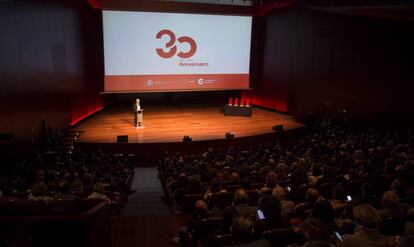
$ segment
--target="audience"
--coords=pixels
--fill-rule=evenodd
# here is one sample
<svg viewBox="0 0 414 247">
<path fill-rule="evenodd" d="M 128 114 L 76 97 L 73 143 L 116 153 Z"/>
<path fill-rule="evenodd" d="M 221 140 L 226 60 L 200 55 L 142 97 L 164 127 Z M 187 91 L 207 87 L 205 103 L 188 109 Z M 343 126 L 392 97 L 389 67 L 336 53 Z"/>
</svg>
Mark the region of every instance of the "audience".
<svg viewBox="0 0 414 247">
<path fill-rule="evenodd" d="M 282 144 L 278 142 L 247 146 L 230 147 L 226 149 L 210 149 L 202 155 L 188 154 L 168 154 L 160 160 L 159 167 L 161 182 L 169 181 L 175 186 L 166 186 L 166 195 L 176 192 L 180 180 L 187 179 L 191 176 L 198 175 L 204 197 L 207 202 L 211 195 L 225 190 L 232 192 L 232 188 L 242 187 L 234 191 L 234 205 L 226 205 L 235 212 L 226 216 L 227 230 L 231 216 L 234 220 L 256 214 L 256 204 L 262 212 L 265 219 L 259 219 L 256 215 L 256 221 L 253 225 L 253 239 L 259 239 L 264 231 L 272 229 L 284 229 L 292 227 L 303 234 L 306 241 L 301 243 L 300 238 L 296 239 L 297 243 L 307 246 L 329 246 L 336 243 L 334 231 L 347 234 L 343 246 L 365 246 L 358 243 L 359 239 L 381 246 L 383 239 L 380 226 L 382 216 L 385 221 L 392 217 L 408 217 L 412 205 L 400 203 L 398 198 L 403 197 L 405 202 L 411 203 L 409 190 L 412 185 L 410 179 L 414 171 L 413 138 L 411 131 L 376 131 L 371 129 L 366 131 L 346 131 L 325 121 L 325 125 L 316 127 L 305 135 Z M 256 202 L 248 199 L 246 190 L 257 191 L 260 199 Z M 332 197 L 323 198 L 320 194 L 329 195 L 326 188 L 332 188 Z M 249 241 L 238 240 L 238 244 L 244 244 Z M 347 201 L 347 195 L 352 195 L 351 201 Z M 179 178 L 176 174 L 183 174 L 184 178 Z M 355 187 L 361 183 L 362 188 Z M 377 240 L 371 241 L 374 235 Z M 180 203 L 176 201 L 178 208 Z M 378 212 L 372 205 L 378 208 Z M 381 202 L 377 199 L 382 197 Z"/>
<path fill-rule="evenodd" d="M 131 192 L 130 188 L 134 174 L 134 165 L 126 155 L 121 155 L 105 154 L 101 151 L 93 152 L 84 152 L 78 149 L 68 151 L 63 149 L 61 141 L 62 133 L 58 130 L 49 129 L 43 140 L 39 144 L 39 149 L 32 155 L 17 157 L 11 155 L 2 155 L 4 162 L 0 168 L 0 189 L 4 197 L 41 201 L 51 203 L 55 200 L 75 200 L 91 198 L 101 198 L 110 203 L 110 197 L 117 197 L 116 203 L 112 205 L 112 209 L 118 210 L 126 200 L 126 196 Z"/>
</svg>

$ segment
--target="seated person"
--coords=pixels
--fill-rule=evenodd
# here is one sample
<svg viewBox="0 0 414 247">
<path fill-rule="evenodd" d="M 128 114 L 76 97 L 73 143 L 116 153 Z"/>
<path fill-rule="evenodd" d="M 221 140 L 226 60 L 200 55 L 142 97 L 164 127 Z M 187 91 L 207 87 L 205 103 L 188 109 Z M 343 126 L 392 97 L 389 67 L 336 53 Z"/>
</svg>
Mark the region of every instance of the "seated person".
<svg viewBox="0 0 414 247">
<path fill-rule="evenodd" d="M 335 226 L 334 225 L 334 213 L 333 208 L 330 202 L 326 200 L 322 199 L 318 199 L 320 200 L 317 200 L 311 212 L 310 216 L 315 217 L 321 220 L 327 225 L 331 227 Z"/>
<path fill-rule="evenodd" d="M 196 238 L 197 240 L 197 236 L 194 236 L 195 232 L 195 225 L 198 220 L 208 218 L 210 215 L 207 203 L 201 200 L 197 200 L 195 204 L 195 211 L 187 222 L 187 225 L 179 228 L 178 235 L 179 233 L 179 237 L 175 237 L 172 239 L 174 243 L 178 244 L 181 246 L 187 246 L 187 235 L 189 234 Z"/>
<path fill-rule="evenodd" d="M 297 213 L 303 217 L 306 213 L 306 212 L 310 212 L 314 206 L 315 202 L 318 200 L 319 196 L 319 192 L 318 190 L 313 188 L 309 188 L 306 193 L 306 201 L 302 203 L 299 203 L 295 208 L 296 213 Z"/>
<path fill-rule="evenodd" d="M 393 191 L 388 191 L 383 194 L 383 196 L 381 202 L 382 209 L 378 210 L 379 215 L 384 219 L 389 218 L 401 217 L 405 216 L 407 211 L 407 207 L 405 207 L 401 204 L 399 202 L 399 197 L 397 193 Z"/>
<path fill-rule="evenodd" d="M 272 194 L 272 195 L 280 201 L 281 205 L 281 215 L 284 216 L 290 216 L 288 215 L 294 212 L 294 202 L 288 199 L 288 196 L 285 189 L 279 186 L 277 186 L 273 189 Z"/>
<path fill-rule="evenodd" d="M 251 216 L 242 216 L 235 219 L 231 227 L 233 239 L 233 245 L 231 246 L 248 247 L 270 247 L 270 243 L 265 239 L 254 240 L 254 222 Z"/>
<path fill-rule="evenodd" d="M 269 172 L 266 176 L 265 181 L 265 185 L 264 187 L 260 189 L 260 194 L 271 194 L 273 189 L 277 186 L 277 174 L 274 172 Z"/>
<path fill-rule="evenodd" d="M 208 188 L 205 194 L 204 193 L 204 198 L 207 202 L 208 201 L 213 193 L 224 192 L 228 192 L 224 189 L 220 189 L 220 184 L 219 180 L 215 179 L 212 179 Z"/>
<path fill-rule="evenodd" d="M 255 216 L 257 213 L 257 207 L 248 205 L 249 199 L 249 197 L 245 189 L 241 188 L 237 189 L 234 195 L 235 209 L 234 207 L 235 213 L 235 217 L 246 216 L 246 215 L 251 216 Z"/>
<path fill-rule="evenodd" d="M 347 204 L 345 192 L 345 188 L 340 185 L 336 185 L 332 190 L 332 193 L 333 199 L 329 200 L 336 215 L 341 215 L 343 210 Z"/>
<path fill-rule="evenodd" d="M 107 202 L 107 203 L 111 203 L 111 201 L 109 197 L 104 194 L 105 192 L 105 187 L 103 183 L 99 182 L 97 182 L 93 187 L 93 192 L 86 198 L 91 199 L 101 199 Z"/>
<path fill-rule="evenodd" d="M 357 226 L 353 234 L 349 235 L 345 235 L 342 246 L 344 247 L 363 246 L 376 246 L 380 247 L 383 246 L 387 246 L 387 242 L 384 236 L 379 233 L 379 227 L 381 222 L 381 218 L 376 209 L 368 204 L 363 204 L 356 206 L 353 210 L 354 219 Z"/>
<path fill-rule="evenodd" d="M 271 195 L 264 194 L 259 200 L 259 209 L 263 212 L 264 219 L 260 220 L 256 225 L 256 234 L 260 234 L 264 231 L 272 229 L 291 227 L 291 225 L 289 217 L 281 215 L 281 206 L 280 201 Z"/>
<path fill-rule="evenodd" d="M 329 228 L 327 228 L 325 223 L 319 219 L 314 217 L 308 217 L 304 222 L 302 227 L 300 230 L 304 238 L 304 242 L 305 242 L 303 245 L 299 243 L 295 244 L 289 245 L 289 247 L 296 247 L 300 246 L 304 247 L 315 246 L 314 244 L 317 242 L 321 243 L 321 245 L 315 245 L 318 246 L 333 246 L 330 244 L 331 240 L 331 236 Z"/>
<path fill-rule="evenodd" d="M 82 181 L 78 178 L 76 177 L 74 181 L 72 182 L 71 187 L 70 189 L 72 194 L 82 195 L 81 194 L 83 193 L 83 185 Z"/>
<path fill-rule="evenodd" d="M 405 236 L 400 239 L 398 243 L 397 247 L 407 247 L 414 246 L 414 223 L 412 222 L 407 222 L 405 225 L 404 230 L 404 234 Z"/>
<path fill-rule="evenodd" d="M 31 192 L 28 196 L 28 200 L 41 201 L 48 203 L 52 200 L 52 197 L 48 196 L 48 193 L 46 184 L 43 182 L 38 182 L 33 185 Z"/>
</svg>

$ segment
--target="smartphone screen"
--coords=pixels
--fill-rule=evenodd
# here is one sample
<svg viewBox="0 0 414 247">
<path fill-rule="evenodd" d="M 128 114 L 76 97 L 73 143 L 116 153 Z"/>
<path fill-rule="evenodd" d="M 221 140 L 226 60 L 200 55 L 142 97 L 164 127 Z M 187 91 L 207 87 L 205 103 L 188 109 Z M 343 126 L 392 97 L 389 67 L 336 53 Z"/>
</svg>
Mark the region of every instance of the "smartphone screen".
<svg viewBox="0 0 414 247">
<path fill-rule="evenodd" d="M 335 234 L 336 238 L 342 242 L 343 241 L 343 237 L 338 233 L 340 232 L 335 231 Z"/>
<path fill-rule="evenodd" d="M 265 219 L 263 212 L 259 209 L 258 211 L 257 209 L 258 218 L 261 220 Z"/>
<path fill-rule="evenodd" d="M 352 199 L 352 198 L 349 194 L 347 197 L 347 201 L 351 201 Z"/>
</svg>

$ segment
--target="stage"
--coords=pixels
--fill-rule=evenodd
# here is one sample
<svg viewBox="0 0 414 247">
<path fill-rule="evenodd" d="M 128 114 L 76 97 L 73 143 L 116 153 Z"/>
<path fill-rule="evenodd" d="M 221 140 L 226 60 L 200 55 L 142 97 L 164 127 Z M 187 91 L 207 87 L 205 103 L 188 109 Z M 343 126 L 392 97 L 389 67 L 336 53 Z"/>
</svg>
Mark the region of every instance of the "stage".
<svg viewBox="0 0 414 247">
<path fill-rule="evenodd" d="M 202 141 L 206 141 L 221 140 L 225 139 L 225 133 L 229 132 L 234 134 L 234 139 L 269 134 L 273 133 L 272 126 L 277 125 L 282 125 L 285 131 L 299 128 L 305 126 L 295 121 L 292 116 L 287 115 L 259 108 L 253 108 L 253 113 L 251 117 L 224 116 L 223 111 L 223 107 L 199 106 L 161 106 L 145 107 L 144 116 L 143 127 L 138 128 L 134 127 L 134 115 L 132 107 L 113 107 L 104 110 L 83 121 L 72 129 L 81 133 L 77 143 L 116 143 L 118 135 L 127 135 L 129 143 L 149 144 L 154 143 L 175 143 L 182 142 L 183 136 L 187 135 L 191 137 L 193 142 Z"/>
</svg>

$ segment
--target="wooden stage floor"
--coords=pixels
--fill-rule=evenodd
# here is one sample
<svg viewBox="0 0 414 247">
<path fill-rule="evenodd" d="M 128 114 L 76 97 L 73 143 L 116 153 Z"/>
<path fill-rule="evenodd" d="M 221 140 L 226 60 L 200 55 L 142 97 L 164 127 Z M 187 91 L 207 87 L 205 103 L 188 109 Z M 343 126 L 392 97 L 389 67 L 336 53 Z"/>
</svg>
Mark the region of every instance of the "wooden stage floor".
<svg viewBox="0 0 414 247">
<path fill-rule="evenodd" d="M 135 128 L 133 124 L 134 118 L 132 109 L 125 107 L 120 107 L 105 109 L 101 112 L 84 121 L 72 129 L 84 132 L 80 136 L 78 142 L 83 143 L 117 143 L 117 135 L 128 135 L 128 143 L 159 143 L 182 142 L 183 136 L 187 135 L 191 136 L 193 141 L 201 141 L 225 139 L 225 132 L 231 132 L 236 137 L 244 137 L 272 133 L 272 126 L 277 125 L 283 125 L 285 130 L 293 129 L 305 126 L 294 121 L 292 116 L 282 114 L 258 108 L 254 108 L 252 117 L 224 116 L 221 107 L 185 106 L 178 107 L 166 106 L 162 107 L 147 107 L 144 112 L 144 118 L 143 127 L 139 128 Z"/>
</svg>

